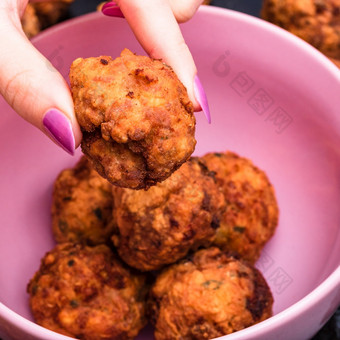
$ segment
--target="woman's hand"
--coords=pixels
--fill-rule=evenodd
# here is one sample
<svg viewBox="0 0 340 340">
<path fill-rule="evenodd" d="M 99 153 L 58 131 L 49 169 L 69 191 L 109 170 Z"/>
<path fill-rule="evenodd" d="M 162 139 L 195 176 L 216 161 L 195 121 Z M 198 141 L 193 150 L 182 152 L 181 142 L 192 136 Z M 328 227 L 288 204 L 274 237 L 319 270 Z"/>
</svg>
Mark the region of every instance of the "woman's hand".
<svg viewBox="0 0 340 340">
<path fill-rule="evenodd" d="M 171 66 L 187 89 L 190 98 L 194 105 L 195 111 L 203 110 L 210 123 L 210 113 L 206 96 L 201 83 L 197 75 L 197 70 L 192 56 L 188 47 L 185 42 L 177 23 L 188 21 L 194 15 L 198 8 L 203 2 L 202 0 L 117 0 L 108 3 L 102 8 L 103 13 L 109 16 L 125 17 L 138 40 L 150 57 L 161 59 L 166 63 Z"/>
<path fill-rule="evenodd" d="M 20 116 L 41 130 L 57 144 L 70 154 L 74 154 L 75 149 L 79 146 L 82 136 L 74 111 L 73 103 L 69 87 L 61 75 L 41 53 L 35 49 L 22 30 L 20 19 L 27 5 L 28 0 L 0 0 L 0 93 Z M 110 3 L 105 6 L 103 12 L 109 16 L 114 5 L 121 15 L 124 14 L 133 31 L 147 53 L 154 58 L 162 59 L 173 68 L 187 89 L 196 111 L 202 109 L 210 121 L 209 110 L 203 88 L 198 78 L 195 64 L 188 47 L 185 43 L 177 23 L 190 19 L 203 0 L 149 0 L 145 1 L 137 0 L 118 0 L 118 5 Z"/>
<path fill-rule="evenodd" d="M 27 5 L 28 0 L 1 0 L 0 5 L 0 92 L 6 100 L 20 116 L 40 129 L 61 147 L 72 155 L 80 143 L 82 135 L 74 113 L 73 103 L 69 88 L 64 79 L 45 57 L 37 51 L 24 34 L 21 25 L 20 19 Z"/>
</svg>

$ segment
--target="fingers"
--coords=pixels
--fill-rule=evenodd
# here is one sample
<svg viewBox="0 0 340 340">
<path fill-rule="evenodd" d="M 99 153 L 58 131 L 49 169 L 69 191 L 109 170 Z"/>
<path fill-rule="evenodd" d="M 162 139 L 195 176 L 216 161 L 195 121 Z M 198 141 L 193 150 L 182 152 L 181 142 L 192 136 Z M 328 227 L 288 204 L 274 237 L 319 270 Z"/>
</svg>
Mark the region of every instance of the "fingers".
<svg viewBox="0 0 340 340">
<path fill-rule="evenodd" d="M 150 0 L 146 1 L 134 0 L 118 0 L 116 1 L 138 40 L 148 54 L 152 57 L 157 59 L 161 59 L 166 63 L 171 66 L 186 88 L 196 111 L 203 110 L 210 121 L 210 115 L 206 97 L 202 85 L 197 76 L 197 71 L 194 60 L 186 43 L 185 42 L 173 12 L 178 16 L 180 20 L 187 20 L 196 10 L 199 5 L 202 1 L 186 1 L 187 5 L 179 5 L 181 0 L 172 0 L 171 3 L 167 0 Z M 113 12 L 112 16 L 119 16 L 111 2 L 111 9 Z M 104 9 L 104 14 L 110 15 L 107 10 Z"/>
<path fill-rule="evenodd" d="M 177 22 L 182 23 L 187 21 L 192 18 L 201 4 L 202 4 L 203 0 L 193 0 L 189 1 L 177 0 L 169 0 L 169 3 L 171 7 L 173 13 L 177 21 Z"/>
<path fill-rule="evenodd" d="M 19 15 L 13 12 L 10 17 L 6 9 L 0 8 L 0 35 L 1 46 L 7 46 L 0 49 L 0 93 L 16 112 L 29 122 L 39 128 L 57 144 L 71 154 L 73 154 L 75 149 L 79 144 L 81 139 L 81 134 L 79 126 L 74 115 L 73 101 L 67 84 L 63 78 L 45 57 L 40 54 L 33 46 L 25 36 L 21 29 Z"/>
</svg>

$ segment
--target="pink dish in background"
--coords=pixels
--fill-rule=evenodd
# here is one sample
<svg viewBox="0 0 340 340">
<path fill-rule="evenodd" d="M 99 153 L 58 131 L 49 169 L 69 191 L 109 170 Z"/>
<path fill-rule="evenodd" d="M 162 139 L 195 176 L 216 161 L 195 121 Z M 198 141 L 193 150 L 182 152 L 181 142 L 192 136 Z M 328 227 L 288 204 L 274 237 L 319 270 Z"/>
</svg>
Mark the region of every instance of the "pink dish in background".
<svg viewBox="0 0 340 340">
<path fill-rule="evenodd" d="M 197 156 L 212 151 L 230 150 L 250 159 L 266 172 L 276 190 L 280 211 L 280 221 L 276 234 L 267 245 L 257 265 L 264 275 L 274 294 L 274 316 L 261 323 L 219 339 L 303 340 L 312 337 L 332 315 L 340 303 L 340 120 L 340 72 L 327 58 L 303 41 L 269 23 L 238 12 L 204 6 L 190 22 L 182 25 L 182 30 L 196 61 L 200 78 L 208 95 L 212 116 L 212 125 L 207 124 L 203 114 L 197 113 Z M 45 329 L 35 324 L 29 309 L 26 285 L 39 266 L 40 258 L 55 245 L 51 233 L 50 209 L 52 185 L 57 175 L 62 169 L 73 165 L 80 156 L 80 150 L 74 159 L 58 148 L 37 130 L 18 117 L 4 101 L 0 100 L 1 119 L 0 124 L 0 229 L 0 337 L 6 340 L 65 340 L 69 338 Z M 39 35 L 34 41 L 37 48 L 50 60 L 66 79 L 71 62 L 76 58 L 104 55 L 118 56 L 125 47 L 139 54 L 144 53 L 124 20 L 104 17 L 98 12 L 59 25 Z M 152 330 L 148 327 L 137 339 L 152 339 Z M 47 64 L 45 72 L 52 72 Z"/>
</svg>

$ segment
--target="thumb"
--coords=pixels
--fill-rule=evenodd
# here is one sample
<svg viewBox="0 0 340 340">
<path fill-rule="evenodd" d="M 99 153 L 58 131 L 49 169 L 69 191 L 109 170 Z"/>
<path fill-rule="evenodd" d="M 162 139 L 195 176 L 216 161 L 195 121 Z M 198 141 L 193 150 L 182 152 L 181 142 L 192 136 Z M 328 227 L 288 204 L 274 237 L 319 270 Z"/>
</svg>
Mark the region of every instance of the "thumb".
<svg viewBox="0 0 340 340">
<path fill-rule="evenodd" d="M 81 134 L 80 129 L 74 114 L 74 110 L 72 98 L 67 84 L 63 78 L 46 58 L 37 51 L 25 36 L 22 30 L 18 13 L 0 7 L 0 40 L 1 46 L 5 47 L 0 49 L 0 93 L 5 99 L 20 116 L 41 130 L 57 144 L 70 154 L 74 154 L 75 148 L 79 145 L 81 138 Z"/>
</svg>

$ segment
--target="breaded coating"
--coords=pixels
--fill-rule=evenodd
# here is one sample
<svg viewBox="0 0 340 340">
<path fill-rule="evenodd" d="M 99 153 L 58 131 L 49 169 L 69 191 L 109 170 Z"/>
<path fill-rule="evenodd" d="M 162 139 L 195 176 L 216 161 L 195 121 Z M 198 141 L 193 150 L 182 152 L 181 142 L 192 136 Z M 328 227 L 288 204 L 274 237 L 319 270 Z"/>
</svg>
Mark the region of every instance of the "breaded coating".
<svg viewBox="0 0 340 340">
<path fill-rule="evenodd" d="M 287 30 L 303 39 L 318 49 L 329 57 L 340 59 L 340 0 L 264 0 L 262 11 L 262 18 Z"/>
<path fill-rule="evenodd" d="M 64 243 L 57 246 L 45 255 L 41 262 L 40 268 L 28 284 L 27 290 L 30 296 L 30 305 L 34 318 L 39 325 L 62 334 L 84 340 L 122 340 L 133 339 L 146 324 L 145 311 L 145 301 L 146 289 L 144 276 L 134 273 L 124 265 L 118 259 L 107 246 L 103 245 L 93 247 L 83 246 L 79 244 Z"/>
<path fill-rule="evenodd" d="M 38 2 L 32 3 L 32 7 L 33 6 L 38 16 L 41 27 L 42 30 L 57 23 L 64 18 L 68 11 L 69 7 L 74 0 L 48 0 L 50 1 Z"/>
<path fill-rule="evenodd" d="M 132 267 L 145 271 L 149 271 L 159 269 L 167 264 L 173 263 L 184 256 L 192 249 L 196 249 L 200 246 L 208 246 L 213 240 L 216 228 L 218 228 L 221 216 L 225 208 L 225 201 L 223 195 L 216 185 L 215 178 L 198 158 L 192 158 L 187 162 L 169 178 L 146 191 L 138 191 L 114 187 L 114 214 L 117 226 L 117 231 L 113 237 L 113 241 L 122 259 Z"/>
<path fill-rule="evenodd" d="M 36 35 L 42 30 L 57 23 L 64 18 L 70 5 L 74 0 L 51 0 L 49 1 L 29 3 L 26 8 L 23 16 L 21 20 L 22 27 L 24 32 L 28 38 L 32 38 Z"/>
<path fill-rule="evenodd" d="M 274 189 L 265 173 L 254 165 L 251 161 L 236 154 L 231 152 L 223 153 L 210 153 L 202 157 L 210 171 L 214 171 L 217 182 L 223 191 L 226 201 L 227 207 L 221 221 L 220 226 L 216 232 L 216 237 L 214 244 L 221 248 L 222 250 L 236 252 L 243 258 L 253 263 L 259 258 L 261 251 L 266 243 L 273 235 L 278 223 L 278 216 L 279 212 Z"/>
<path fill-rule="evenodd" d="M 33 4 L 28 3 L 26 8 L 24 14 L 21 19 L 21 21 L 22 27 L 24 32 L 28 38 L 32 38 L 33 37 L 39 33 L 41 29 L 41 26 L 37 15 L 33 5 Z"/>
<path fill-rule="evenodd" d="M 114 224 L 112 213 L 113 202 L 112 193 L 112 185 L 98 174 L 92 167 L 84 155 L 73 168 L 62 171 L 57 178 L 54 185 L 52 208 L 52 228 L 55 239 L 58 243 L 69 242 L 86 243 L 90 245 L 95 245 L 108 242 L 113 232 Z"/>
<path fill-rule="evenodd" d="M 215 247 L 198 251 L 193 256 L 167 268 L 158 276 L 151 290 L 146 312 L 155 328 L 155 340 L 170 340 L 187 339 L 197 340 L 210 339 L 228 334 L 245 328 L 269 318 L 272 314 L 273 298 L 270 289 L 262 275 L 258 270 L 247 263 L 227 255 Z"/>
<path fill-rule="evenodd" d="M 338 59 L 330 58 L 331 61 L 339 68 L 340 68 L 340 60 Z"/>
<path fill-rule="evenodd" d="M 144 56 L 138 56 L 126 49 L 114 60 L 110 57 L 104 56 L 96 58 L 78 59 L 73 62 L 70 72 L 70 80 L 76 115 L 83 132 L 82 150 L 89 158 L 99 173 L 113 184 L 122 187 L 137 189 L 147 188 L 167 178 L 189 158 L 195 147 L 195 118 L 193 114 L 193 106 L 188 97 L 186 90 L 170 67 L 160 61 Z"/>
</svg>

